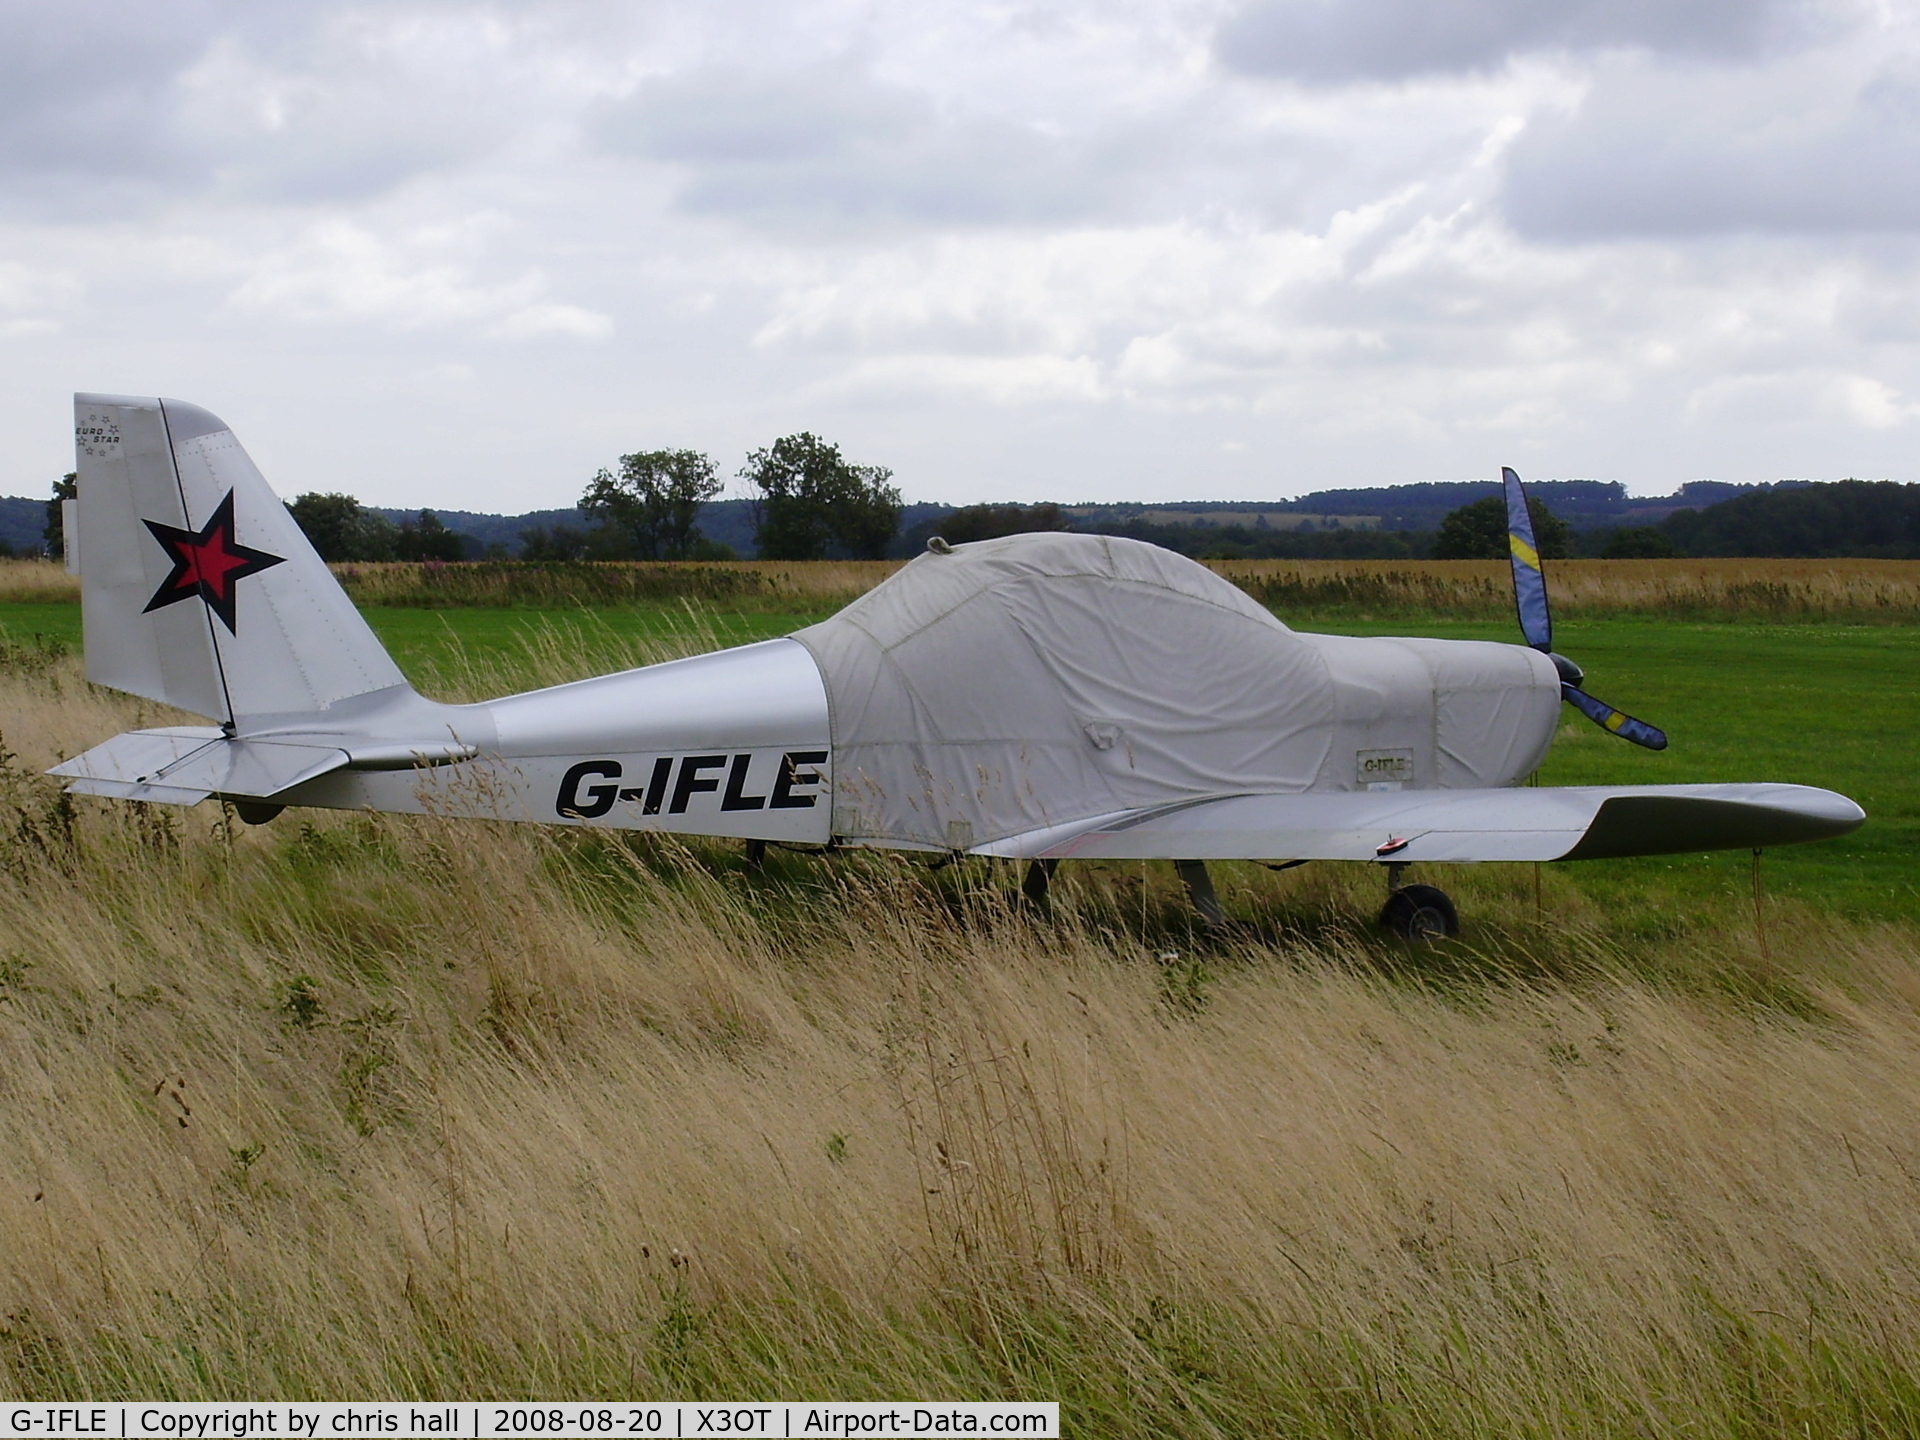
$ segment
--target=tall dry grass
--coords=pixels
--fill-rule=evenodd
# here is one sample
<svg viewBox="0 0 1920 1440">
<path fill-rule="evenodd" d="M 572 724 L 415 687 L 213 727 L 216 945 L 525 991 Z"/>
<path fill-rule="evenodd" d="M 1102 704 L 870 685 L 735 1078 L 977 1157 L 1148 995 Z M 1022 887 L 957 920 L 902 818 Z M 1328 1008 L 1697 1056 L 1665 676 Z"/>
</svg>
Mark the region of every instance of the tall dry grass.
<svg viewBox="0 0 1920 1440">
<path fill-rule="evenodd" d="M 8 559 L 0 559 L 0 603 L 78 603 L 80 596 L 78 577 L 67 572 L 60 562 L 41 559 Z"/>
<path fill-rule="evenodd" d="M 0 774 L 0 1391 L 15 1397 L 411 1395 L 1057 1396 L 1078 1435 L 1901 1434 L 1920 1426 L 1920 1009 L 1914 936 L 1779 915 L 1770 962 L 1756 956 L 1737 913 L 1657 954 L 1624 951 L 1552 873 L 1555 927 L 1535 925 L 1526 875 L 1489 866 L 1459 887 L 1480 939 L 1428 959 L 1388 947 L 1367 928 L 1378 878 L 1331 868 L 1227 871 L 1223 891 L 1245 928 L 1213 942 L 1192 933 L 1166 876 L 1127 865 L 1064 875 L 1050 919 L 1019 909 L 1012 872 L 861 856 L 782 856 L 750 875 L 732 851 L 599 834 L 299 812 L 252 831 L 220 815 L 66 799 L 35 772 L 65 750 L 160 714 L 83 686 L 69 659 L 21 652 L 0 673 L 7 764 Z"/>
<path fill-rule="evenodd" d="M 739 562 L 719 564 L 384 566 L 336 567 L 360 604 L 596 605 L 688 600 L 742 609 L 808 613 L 829 611 L 851 601 L 898 568 L 898 562 Z M 1920 615 L 1920 561 L 1722 559 L 1549 562 L 1555 607 L 1568 615 L 1644 615 L 1670 618 L 1907 621 Z M 1497 619 L 1511 613 L 1511 580 L 1505 563 L 1462 561 L 1216 561 L 1210 567 L 1285 617 L 1423 615 Z"/>
<path fill-rule="evenodd" d="M 569 608 L 684 603 L 763 613 L 823 614 L 838 609 L 895 571 L 901 562 L 528 563 L 335 565 L 332 569 L 359 604 L 376 606 Z M 1684 619 L 1752 619 L 1910 622 L 1920 616 L 1920 561 L 1879 560 L 1675 559 L 1549 561 L 1554 607 L 1567 615 L 1638 615 Z M 1504 563 L 1483 561 L 1325 561 L 1246 560 L 1208 562 L 1210 567 L 1288 619 L 1412 616 L 1500 619 L 1511 612 L 1511 581 Z M 0 602 L 78 601 L 77 580 L 51 561 L 0 561 Z"/>
<path fill-rule="evenodd" d="M 894 562 L 702 562 L 528 563 L 507 561 L 452 565 L 403 563 L 333 566 L 334 572 L 358 603 L 372 605 L 443 606 L 586 606 L 687 601 L 725 604 L 729 609 L 804 613 L 837 609 L 899 568 Z"/>
<path fill-rule="evenodd" d="M 378 606 L 567 608 L 668 603 L 724 604 L 728 609 L 809 613 L 836 609 L 898 569 L 898 562 L 846 562 L 524 563 L 509 560 L 471 563 L 339 563 L 329 567 L 357 604 Z M 79 583 L 57 561 L 0 559 L 0 603 L 79 602 Z"/>
<path fill-rule="evenodd" d="M 1672 559 L 1668 560 L 1571 560 L 1547 562 L 1554 609 L 1568 615 L 1643 615 L 1663 618 L 1906 621 L 1920 615 L 1920 562 L 1892 560 Z M 1507 564 L 1497 561 L 1303 561 L 1247 560 L 1210 562 L 1212 568 L 1282 615 L 1436 614 L 1473 618 L 1505 617 L 1512 612 L 1512 583 Z"/>
</svg>

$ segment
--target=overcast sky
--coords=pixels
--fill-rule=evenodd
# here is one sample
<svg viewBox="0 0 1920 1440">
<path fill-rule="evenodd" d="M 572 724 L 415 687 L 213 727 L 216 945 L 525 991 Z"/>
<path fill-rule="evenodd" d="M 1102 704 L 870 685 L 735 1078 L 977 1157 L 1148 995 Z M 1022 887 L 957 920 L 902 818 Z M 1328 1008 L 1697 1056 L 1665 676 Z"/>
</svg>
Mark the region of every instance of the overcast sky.
<svg viewBox="0 0 1920 1440">
<path fill-rule="evenodd" d="M 693 446 L 734 472 L 748 449 L 804 427 L 894 471 L 909 499 L 1257 499 L 1335 486 L 1523 475 L 1617 479 L 1650 494 L 1689 480 L 1920 476 L 1920 17 L 1906 0 L 738 0 L 355 5 L 324 0 L 0 0 L 0 493 L 40 494 L 71 464 L 70 391 L 177 395 L 227 418 L 281 493 L 344 489 L 376 504 L 516 511 L 573 501 L 595 468 L 632 449 Z"/>
</svg>

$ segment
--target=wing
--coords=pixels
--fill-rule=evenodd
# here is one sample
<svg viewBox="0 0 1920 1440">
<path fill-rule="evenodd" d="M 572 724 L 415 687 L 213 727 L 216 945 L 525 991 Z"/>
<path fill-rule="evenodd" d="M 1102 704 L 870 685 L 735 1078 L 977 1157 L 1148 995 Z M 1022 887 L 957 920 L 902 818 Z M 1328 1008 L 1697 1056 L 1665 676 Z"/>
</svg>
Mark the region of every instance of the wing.
<svg viewBox="0 0 1920 1440">
<path fill-rule="evenodd" d="M 1817 788 L 1783 784 L 1704 784 L 1658 786 L 1479 789 L 1222 796 L 1115 814 L 1009 838 L 975 852 L 1035 859 L 1303 859 L 1429 862 L 1532 861 L 1605 858 L 1782 845 L 1846 834 L 1864 821 L 1864 811 L 1845 796 Z"/>
</svg>

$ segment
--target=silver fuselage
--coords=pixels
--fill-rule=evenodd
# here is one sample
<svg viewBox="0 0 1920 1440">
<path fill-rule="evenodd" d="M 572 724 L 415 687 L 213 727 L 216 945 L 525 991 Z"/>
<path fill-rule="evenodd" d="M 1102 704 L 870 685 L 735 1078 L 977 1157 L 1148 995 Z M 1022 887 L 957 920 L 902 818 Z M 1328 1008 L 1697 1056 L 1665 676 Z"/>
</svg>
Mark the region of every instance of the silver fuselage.
<svg viewBox="0 0 1920 1440">
<path fill-rule="evenodd" d="M 836 768 L 828 692 L 812 654 L 797 641 L 782 638 L 471 705 L 438 705 L 411 695 L 379 707 L 363 723 L 378 733 L 396 729 L 395 705 L 407 710 L 405 731 L 448 735 L 476 753 L 462 763 L 403 768 L 352 768 L 335 771 L 275 796 L 281 804 L 454 815 L 811 844 L 834 841 L 835 790 L 873 782 Z M 1339 683 L 1339 732 L 1352 742 L 1329 752 L 1307 793 L 1511 785 L 1536 768 L 1550 740 L 1558 710 L 1557 680 L 1531 650 L 1488 643 L 1302 636 L 1319 648 Z M 1540 674 L 1517 712 L 1511 682 L 1486 692 L 1504 712 L 1475 717 L 1470 678 L 1492 658 L 1511 671 L 1516 650 Z M 285 728 L 289 737 L 312 730 L 311 716 Z M 249 733 L 273 735 L 270 723 Z"/>
</svg>

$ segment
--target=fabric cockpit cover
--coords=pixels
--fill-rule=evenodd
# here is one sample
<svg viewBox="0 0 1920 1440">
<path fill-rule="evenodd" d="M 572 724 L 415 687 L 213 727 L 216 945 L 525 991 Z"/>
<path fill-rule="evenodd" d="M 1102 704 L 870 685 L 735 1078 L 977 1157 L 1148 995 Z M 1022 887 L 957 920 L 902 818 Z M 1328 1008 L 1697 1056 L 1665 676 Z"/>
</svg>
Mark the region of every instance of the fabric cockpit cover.
<svg viewBox="0 0 1920 1440">
<path fill-rule="evenodd" d="M 1052 825 L 1205 795 L 1306 790 L 1323 770 L 1339 717 L 1334 684 L 1321 654 L 1241 591 L 1191 560 L 1155 546 L 1113 537 L 1048 533 L 1014 536 L 923 555 L 831 619 L 794 634 L 816 658 L 828 691 L 834 751 L 836 836 L 962 850 Z"/>
</svg>

